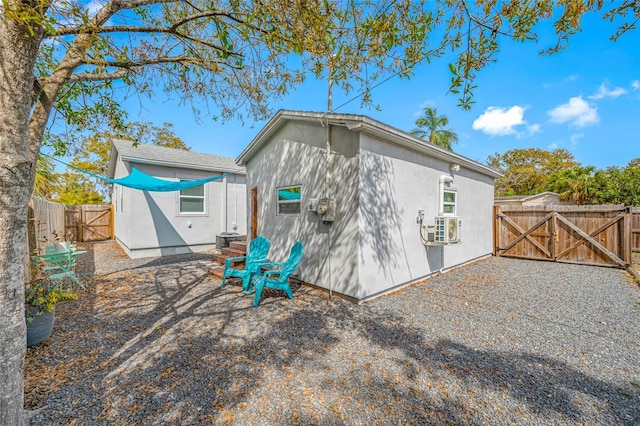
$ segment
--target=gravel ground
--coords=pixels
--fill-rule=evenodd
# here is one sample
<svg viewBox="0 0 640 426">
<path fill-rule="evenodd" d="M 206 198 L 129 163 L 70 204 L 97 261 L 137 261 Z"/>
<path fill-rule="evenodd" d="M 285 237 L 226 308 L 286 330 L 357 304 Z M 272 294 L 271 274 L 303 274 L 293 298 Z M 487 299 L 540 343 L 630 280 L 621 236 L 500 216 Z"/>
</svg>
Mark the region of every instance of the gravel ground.
<svg viewBox="0 0 640 426">
<path fill-rule="evenodd" d="M 33 425 L 292 424 L 398 425 L 403 424 L 532 425 L 640 425 L 640 290 L 623 271 L 605 268 L 493 258 L 442 275 L 359 306 L 307 287 L 295 285 L 293 302 L 277 292 L 267 292 L 259 308 L 251 308 L 252 298 L 243 294 L 239 283 L 220 289 L 219 280 L 209 277 L 208 270 L 213 266 L 208 255 L 183 255 L 154 259 L 130 260 L 111 242 L 90 244 L 78 268 L 88 288 L 77 301 L 59 305 L 53 337 L 46 344 L 27 350 L 25 397 L 27 409 L 34 410 Z"/>
</svg>

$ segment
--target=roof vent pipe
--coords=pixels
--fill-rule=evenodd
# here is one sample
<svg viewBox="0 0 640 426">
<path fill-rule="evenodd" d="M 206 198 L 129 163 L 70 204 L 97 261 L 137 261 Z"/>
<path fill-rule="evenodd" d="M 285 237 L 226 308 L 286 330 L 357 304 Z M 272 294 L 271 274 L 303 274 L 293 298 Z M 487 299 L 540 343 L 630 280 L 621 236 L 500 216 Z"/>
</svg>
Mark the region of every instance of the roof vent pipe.
<svg viewBox="0 0 640 426">
<path fill-rule="evenodd" d="M 439 179 L 438 202 L 438 216 L 444 216 L 444 207 L 443 209 L 444 203 L 444 187 L 445 183 L 449 184 L 453 182 L 453 177 L 448 175 L 441 175 Z"/>
</svg>

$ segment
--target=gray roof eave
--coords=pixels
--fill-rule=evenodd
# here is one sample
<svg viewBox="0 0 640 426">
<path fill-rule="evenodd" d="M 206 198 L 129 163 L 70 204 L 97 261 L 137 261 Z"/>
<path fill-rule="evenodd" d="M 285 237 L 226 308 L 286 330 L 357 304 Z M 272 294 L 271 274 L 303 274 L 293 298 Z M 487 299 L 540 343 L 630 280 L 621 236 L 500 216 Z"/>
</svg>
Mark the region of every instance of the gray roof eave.
<svg viewBox="0 0 640 426">
<path fill-rule="evenodd" d="M 246 170 L 235 163 L 234 159 L 215 155 L 180 150 L 152 145 L 139 144 L 137 148 L 129 146 L 135 142 L 127 140 L 113 139 L 112 144 L 111 158 L 109 166 L 109 173 L 112 178 L 115 172 L 115 167 L 118 160 L 128 163 L 136 164 L 155 165 L 170 168 L 180 168 L 185 169 L 219 173 L 229 173 L 246 174 Z"/>
<path fill-rule="evenodd" d="M 235 168 L 234 169 L 216 166 L 217 167 L 211 167 L 200 165 L 195 165 L 187 163 L 183 163 L 174 161 L 154 160 L 145 158 L 141 158 L 133 156 L 121 155 L 122 160 L 130 163 L 154 165 L 175 168 L 182 168 L 205 171 L 218 172 L 222 172 L 226 173 L 231 172 L 239 174 L 245 174 L 245 170 L 241 167 Z"/>
<path fill-rule="evenodd" d="M 421 139 L 369 118 L 364 118 L 366 119 L 348 128 L 350 129 L 381 138 L 392 142 L 396 144 L 428 155 L 444 161 L 457 164 L 463 167 L 494 178 L 499 178 L 504 175 L 486 166 L 453 152 L 427 142 Z"/>
<path fill-rule="evenodd" d="M 363 115 L 327 113 L 323 113 L 299 111 L 280 110 L 261 130 L 252 141 L 241 153 L 236 159 L 236 163 L 245 167 L 248 161 L 262 146 L 273 133 L 278 130 L 285 121 L 300 121 L 321 120 L 324 124 L 341 125 L 351 130 L 376 136 L 396 144 L 466 168 L 494 178 L 501 178 L 502 174 L 486 166 L 455 153 L 434 145 L 383 123 Z"/>
</svg>

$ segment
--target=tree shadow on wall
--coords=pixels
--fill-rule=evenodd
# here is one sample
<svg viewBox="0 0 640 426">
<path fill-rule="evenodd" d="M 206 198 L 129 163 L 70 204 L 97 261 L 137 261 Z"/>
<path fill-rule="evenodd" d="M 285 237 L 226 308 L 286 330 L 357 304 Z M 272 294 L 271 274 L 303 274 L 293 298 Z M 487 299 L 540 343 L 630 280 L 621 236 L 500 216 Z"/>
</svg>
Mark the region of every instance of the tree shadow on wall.
<svg viewBox="0 0 640 426">
<path fill-rule="evenodd" d="M 362 151 L 360 166 L 361 172 L 360 199 L 364 200 L 359 207 L 366 229 L 360 234 L 361 261 L 367 261 L 363 258 L 364 248 L 370 248 L 370 253 L 377 265 L 379 273 L 383 273 L 385 277 L 390 276 L 393 270 L 400 266 L 403 256 L 408 268 L 409 266 L 406 255 L 406 250 L 402 237 L 402 224 L 400 219 L 403 215 L 403 211 L 397 202 L 396 193 L 393 182 L 395 174 L 392 161 L 388 158 Z"/>
</svg>

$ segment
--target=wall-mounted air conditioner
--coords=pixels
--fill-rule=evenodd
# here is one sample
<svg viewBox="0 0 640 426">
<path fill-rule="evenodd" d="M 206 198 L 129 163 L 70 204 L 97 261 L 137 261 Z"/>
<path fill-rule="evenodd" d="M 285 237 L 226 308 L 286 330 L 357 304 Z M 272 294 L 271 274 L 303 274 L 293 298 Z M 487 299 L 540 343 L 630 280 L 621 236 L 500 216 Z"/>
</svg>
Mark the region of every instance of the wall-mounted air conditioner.
<svg viewBox="0 0 640 426">
<path fill-rule="evenodd" d="M 451 216 L 435 216 L 434 233 L 434 242 L 442 244 L 453 244 L 461 242 L 461 226 L 462 222 L 459 217 Z"/>
</svg>

